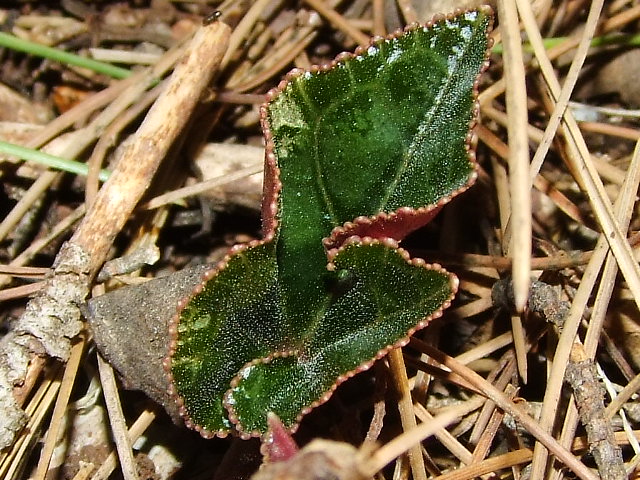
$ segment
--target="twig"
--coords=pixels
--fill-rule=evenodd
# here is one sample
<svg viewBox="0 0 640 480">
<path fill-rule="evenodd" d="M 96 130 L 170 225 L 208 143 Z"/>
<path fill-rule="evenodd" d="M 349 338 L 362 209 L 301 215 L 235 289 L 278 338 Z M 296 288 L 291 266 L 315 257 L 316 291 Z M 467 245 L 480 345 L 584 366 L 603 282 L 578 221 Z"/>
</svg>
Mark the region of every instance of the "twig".
<svg viewBox="0 0 640 480">
<path fill-rule="evenodd" d="M 495 403 L 500 408 L 511 415 L 518 421 L 539 441 L 578 476 L 584 480 L 597 480 L 596 476 L 581 462 L 574 457 L 570 452 L 559 444 L 551 435 L 541 428 L 537 421 L 531 417 L 518 405 L 509 400 L 506 396 L 489 382 L 451 357 L 423 342 L 413 339 L 412 343 L 419 346 L 422 351 L 471 383 L 480 391 Z"/>
<path fill-rule="evenodd" d="M 125 95 L 121 97 L 111 105 L 107 109 L 114 109 L 114 104 L 118 105 L 117 110 L 123 112 L 114 119 L 100 136 L 87 162 L 88 168 L 88 173 L 85 186 L 85 203 L 88 209 L 92 206 L 100 186 L 100 173 L 103 159 L 106 155 L 108 149 L 112 147 L 116 144 L 117 136 L 131 121 L 141 115 L 157 98 L 162 89 L 166 87 L 166 81 L 156 86 L 144 94 L 140 90 L 131 92 L 131 97 L 135 97 L 139 98 L 135 103 L 131 102 L 131 106 L 125 109 L 126 101 L 123 102 Z"/>
<path fill-rule="evenodd" d="M 230 28 L 218 21 L 199 30 L 192 40 L 190 53 L 176 68 L 166 89 L 151 109 L 135 135 L 119 151 L 119 160 L 110 178 L 100 191 L 93 206 L 80 224 L 69 242 L 64 245 L 58 254 L 54 265 L 55 273 L 42 292 L 28 303 L 25 312 L 18 321 L 18 333 L 9 334 L 5 339 L 22 357 L 21 362 L 27 364 L 29 342 L 39 341 L 48 355 L 67 360 L 69 353 L 69 342 L 81 329 L 79 305 L 83 303 L 88 293 L 89 283 L 107 256 L 113 241 L 128 219 L 135 206 L 145 191 L 155 172 L 215 73 L 225 51 Z M 16 430 L 15 412 L 19 412 L 18 406 L 14 403 L 6 405 L 12 413 L 3 418 L 5 422 L 0 431 L 5 434 L 0 443 L 5 446 L 9 443 L 11 431 Z M 9 372 L 0 367 L 0 377 L 9 378 Z M 20 372 L 11 372 L 13 378 L 24 374 Z M 7 418 L 14 421 L 6 425 Z M 7 394 L 5 390 L 0 392 L 3 396 Z"/>
<path fill-rule="evenodd" d="M 66 158 L 74 158 L 88 146 L 101 132 L 105 125 L 109 123 L 121 113 L 118 109 L 132 101 L 164 72 L 173 65 L 184 51 L 184 46 L 179 45 L 166 53 L 158 63 L 153 68 L 147 69 L 115 84 L 107 89 L 89 97 L 84 101 L 51 122 L 41 130 L 25 145 L 29 148 L 38 148 L 61 131 L 67 128 L 77 121 L 87 117 L 90 113 L 110 102 L 113 102 L 85 128 L 75 131 L 66 138 L 64 145 L 57 145 L 55 151 L 47 152 Z M 58 176 L 57 172 L 45 171 L 29 189 L 27 193 L 4 219 L 0 227 L 0 238 L 7 234 L 26 212 L 35 198 L 39 198 L 42 192 L 48 188 Z"/>
<path fill-rule="evenodd" d="M 134 101 L 164 72 L 172 66 L 184 51 L 184 46 L 180 45 L 167 52 L 156 65 L 120 82 L 104 91 L 90 97 L 76 107 L 57 118 L 40 131 L 25 145 L 30 148 L 35 148 L 39 147 L 62 129 L 70 126 L 73 122 L 85 117 L 95 109 L 111 101 L 106 109 L 94 118 L 89 125 L 72 133 L 65 138 L 65 144 L 54 145 L 54 151 L 46 152 L 65 158 L 74 158 L 89 145 L 101 134 L 104 127 L 110 123 L 121 114 L 122 110 L 126 108 Z M 5 218 L 0 226 L 0 238 L 11 230 L 28 209 L 35 198 L 39 198 L 42 193 L 49 187 L 58 176 L 57 172 L 46 171 L 34 183 L 25 195 Z"/>
<path fill-rule="evenodd" d="M 580 319 L 590 297 L 602 265 L 605 263 L 596 300 L 593 307 L 590 323 L 585 336 L 584 346 L 588 358 L 594 359 L 601 334 L 607 308 L 612 292 L 618 270 L 614 259 L 607 247 L 606 240 L 601 237 L 596 244 L 593 257 L 583 275 L 581 283 L 575 296 L 568 318 L 576 317 L 576 321 Z M 633 213 L 635 197 L 640 181 L 640 142 L 637 142 L 627 178 L 615 203 L 614 210 L 621 229 L 627 230 Z M 566 414 L 560 440 L 563 445 L 567 445 L 575 433 L 578 419 L 576 405 L 571 402 Z"/>
<path fill-rule="evenodd" d="M 166 89 L 160 96 L 133 137 L 122 146 L 118 154 L 117 167 L 99 193 L 91 210 L 74 234 L 69 242 L 91 252 L 89 271 L 94 273 L 103 262 L 114 238 L 128 219 L 134 207 L 146 189 L 153 175 L 193 109 L 212 78 L 225 51 L 230 28 L 219 22 L 200 29 L 193 38 L 189 54 L 185 60 L 177 66 Z"/>
<path fill-rule="evenodd" d="M 581 421 L 586 430 L 591 452 L 596 462 L 602 480 L 623 480 L 627 478 L 621 451 L 615 443 L 613 428 L 605 415 L 604 406 L 604 391 L 594 364 L 587 356 L 582 346 L 575 344 L 572 350 L 570 361 L 567 371 L 567 381 L 571 385 L 578 407 Z"/>
</svg>

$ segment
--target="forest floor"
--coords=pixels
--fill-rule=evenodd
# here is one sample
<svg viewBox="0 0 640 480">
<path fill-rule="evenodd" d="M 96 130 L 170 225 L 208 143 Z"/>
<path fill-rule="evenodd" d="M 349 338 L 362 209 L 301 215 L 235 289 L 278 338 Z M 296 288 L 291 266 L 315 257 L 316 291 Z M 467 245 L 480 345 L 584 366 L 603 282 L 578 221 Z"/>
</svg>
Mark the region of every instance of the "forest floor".
<svg viewBox="0 0 640 480">
<path fill-rule="evenodd" d="M 435 15 L 481 4 L 472 0 L 237 0 L 9 1 L 0 6 L 0 44 L 0 379 L 0 479 L 86 479 L 249 478 L 261 463 L 258 439 L 206 438 L 178 423 L 155 400 L 126 386 L 138 386 L 130 371 L 115 374 L 87 321 L 41 307 L 40 295 L 64 305 L 77 287 L 49 289 L 51 276 L 64 275 L 65 242 L 71 239 L 91 254 L 82 278 L 91 299 L 191 267 L 219 262 L 234 244 L 259 239 L 264 147 L 259 111 L 266 95 L 293 66 L 304 69 L 330 62 L 336 55 L 415 22 L 425 23 Z M 461 285 L 454 303 L 403 349 L 404 359 L 397 354 L 341 385 L 332 399 L 305 417 L 295 439 L 300 446 L 320 437 L 360 447 L 359 463 L 388 465 L 374 475 L 377 479 L 568 478 L 638 478 L 640 455 L 640 271 L 638 267 L 640 211 L 636 205 L 640 167 L 640 81 L 640 3 L 636 0 L 501 0 L 489 2 L 497 14 L 489 66 L 479 83 L 479 120 L 474 132 L 479 175 L 475 185 L 445 208 L 429 226 L 411 235 L 402 245 L 413 254 L 457 274 Z M 201 66 L 215 77 L 187 71 L 182 86 L 198 99 L 191 114 L 162 95 L 165 79 L 181 61 L 195 31 L 215 24 L 229 24 L 230 36 L 216 25 L 218 40 Z M 137 131 L 153 103 L 160 112 L 158 151 L 140 157 L 119 147 Z M 103 169 L 119 172 L 108 194 L 120 207 L 111 211 L 102 201 Z M 174 299 L 157 319 L 161 346 L 165 348 Z M 146 342 L 141 333 L 129 325 L 130 338 L 116 338 L 126 351 Z M 96 322 L 107 322 L 114 311 L 88 311 L 82 303 L 78 310 Z M 433 428 L 418 438 L 410 436 L 411 429 L 432 422 Z M 134 305 L 119 320 L 146 315 Z M 52 165 L 38 151 L 69 160 Z M 320 478 L 317 467 L 309 463 L 308 478 Z M 339 478 L 358 478 L 348 469 Z M 130 167 L 114 164 L 125 157 Z"/>
</svg>

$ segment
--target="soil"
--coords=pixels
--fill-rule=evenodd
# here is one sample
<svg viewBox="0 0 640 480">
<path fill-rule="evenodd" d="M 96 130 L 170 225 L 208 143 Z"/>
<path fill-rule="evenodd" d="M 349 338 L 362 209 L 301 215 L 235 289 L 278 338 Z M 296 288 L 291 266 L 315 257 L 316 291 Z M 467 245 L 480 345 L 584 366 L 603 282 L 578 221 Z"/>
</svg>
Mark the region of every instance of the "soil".
<svg viewBox="0 0 640 480">
<path fill-rule="evenodd" d="M 219 262 L 233 245 L 259 238 L 263 143 L 258 108 L 288 70 L 325 64 L 342 51 L 351 51 L 370 36 L 392 32 L 415 20 L 425 23 L 432 15 L 479 5 L 473 1 L 422 2 L 418 0 L 124 1 L 9 1 L 0 5 L 1 32 L 53 48 L 108 62 L 130 72 L 104 73 L 19 50 L 0 41 L 0 140 L 89 163 L 89 176 L 67 173 L 49 174 L 47 167 L 0 152 L 0 405 L 10 428 L 0 431 L 6 447 L 0 451 L 0 478 L 108 478 L 134 478 L 112 440 L 129 427 L 134 434 L 131 458 L 139 479 L 248 479 L 262 462 L 259 441 L 228 438 L 205 439 L 185 427 L 169 395 L 162 365 L 175 304 L 198 283 L 202 269 Z M 599 15 L 594 37 L 608 36 L 608 44 L 591 46 L 575 80 L 570 69 L 597 0 L 542 0 L 531 3 L 559 85 L 576 80 L 569 108 L 577 122 L 579 135 L 563 122 L 530 189 L 528 179 L 514 188 L 509 136 L 518 134 L 510 95 L 519 96 L 529 115 L 524 135 L 525 155 L 533 159 L 557 102 L 526 35 L 522 32 L 526 90 L 505 93 L 505 56 L 497 49 L 479 85 L 479 125 L 476 129 L 478 180 L 472 189 L 446 206 L 435 220 L 402 242 L 411 254 L 442 265 L 460 278 L 460 290 L 451 308 L 415 337 L 461 362 L 449 364 L 428 354 L 415 340 L 403 349 L 413 403 L 410 416 L 427 423 L 450 407 L 461 408 L 487 393 L 474 371 L 507 396 L 507 406 L 486 399 L 422 442 L 422 472 L 405 453 L 416 441 L 394 453 L 376 478 L 478 478 L 561 478 L 553 475 L 595 478 L 609 465 L 615 464 L 603 478 L 637 477 L 638 387 L 640 323 L 637 258 L 640 223 L 636 201 L 637 185 L 630 187 L 629 224 L 618 220 L 619 232 L 610 232 L 604 207 L 625 196 L 623 182 L 635 172 L 634 147 L 640 136 L 636 50 L 632 45 L 640 25 L 640 4 L 630 0 L 607 1 Z M 132 201 L 122 225 L 112 231 L 99 265 L 90 257 L 85 270 L 69 267 L 65 273 L 81 282 L 47 283 L 64 265 L 61 247 L 75 235 L 97 197 L 99 168 L 112 169 L 164 85 L 151 75 L 136 77 L 140 91 L 102 125 L 100 115 L 122 103 L 125 80 L 117 78 L 168 63 L 157 75 L 163 79 L 182 59 L 166 60 L 204 23 L 227 23 L 232 38 L 219 70 L 201 93 L 191 115 L 174 112 L 181 132 L 158 161 L 158 173 L 137 178 L 145 195 Z M 394 439 L 410 428 L 398 408 L 397 375 L 384 358 L 368 371 L 342 384 L 330 401 L 307 416 L 293 438 L 300 448 L 319 437 L 356 446 L 367 466 Z M 530 191 L 531 251 L 529 307 L 518 312 L 521 280 L 511 281 L 513 253 L 509 215 L 522 207 L 512 202 L 517 190 Z M 54 312 L 41 326 L 24 327 L 32 297 L 68 290 L 79 299 L 84 289 L 87 302 L 76 301 L 67 323 Z M 579 465 L 565 466 L 561 451 L 548 468 L 538 434 L 510 408 L 519 408 L 575 456 Z M 503 1 L 489 2 L 497 12 L 495 42 L 502 48 L 508 17 Z M 596 266 L 601 232 L 607 232 L 614 253 L 605 269 Z M 117 371 L 115 392 L 99 372 L 97 355 L 103 355 Z M 598 428 L 562 427 L 576 398 L 583 422 Z M 117 397 L 122 409 L 121 425 L 107 414 L 103 393 Z M 182 271 L 186 283 L 146 283 Z M 595 171 L 601 190 L 582 176 L 590 168 Z M 94 408 L 101 413 L 87 424 L 80 420 Z M 288 478 L 286 469 L 274 469 L 273 480 Z M 119 212 L 106 211 L 105 223 Z"/>
</svg>

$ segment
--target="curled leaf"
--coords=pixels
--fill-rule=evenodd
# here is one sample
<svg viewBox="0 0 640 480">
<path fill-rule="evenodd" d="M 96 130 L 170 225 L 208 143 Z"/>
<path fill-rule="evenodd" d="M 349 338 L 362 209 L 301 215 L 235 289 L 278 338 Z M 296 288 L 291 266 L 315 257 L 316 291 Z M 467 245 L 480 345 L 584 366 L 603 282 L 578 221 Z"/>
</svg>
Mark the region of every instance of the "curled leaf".
<svg viewBox="0 0 640 480">
<path fill-rule="evenodd" d="M 339 383 L 368 367 L 391 349 L 405 344 L 409 336 L 447 308 L 457 289 L 457 279 L 440 267 L 411 257 L 396 244 L 408 233 L 426 224 L 449 199 L 467 188 L 476 179 L 471 137 L 476 107 L 476 82 L 486 64 L 492 13 L 486 8 L 437 19 L 425 26 L 412 26 L 388 38 L 376 38 L 353 54 L 342 54 L 331 64 L 306 71 L 293 70 L 269 96 L 261 112 L 267 145 L 263 210 L 265 239 L 235 248 L 182 305 L 171 326 L 172 340 L 167 365 L 173 389 L 188 424 L 207 436 L 236 430 L 245 436 L 262 434 L 267 430 L 267 414 L 274 411 L 286 426 L 294 431 L 302 416 L 328 398 Z"/>
</svg>

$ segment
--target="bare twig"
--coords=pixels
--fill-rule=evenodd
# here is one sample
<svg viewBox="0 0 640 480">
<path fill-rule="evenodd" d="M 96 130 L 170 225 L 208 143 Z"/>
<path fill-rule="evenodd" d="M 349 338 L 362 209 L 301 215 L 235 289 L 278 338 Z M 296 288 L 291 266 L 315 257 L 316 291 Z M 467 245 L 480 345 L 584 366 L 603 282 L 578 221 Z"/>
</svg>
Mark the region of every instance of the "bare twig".
<svg viewBox="0 0 640 480">
<path fill-rule="evenodd" d="M 601 237 L 596 245 L 593 256 L 584 274 L 569 313 L 569 318 L 575 317 L 578 321 L 587 305 L 602 265 L 605 264 L 601 277 L 597 298 L 592 310 L 591 321 L 587 330 L 584 343 L 586 354 L 590 359 L 595 358 L 596 351 L 604 322 L 605 315 L 617 273 L 617 265 L 612 255 L 607 248 L 607 241 Z M 631 164 L 630 173 L 626 178 L 621 191 L 615 203 L 614 210 L 621 229 L 627 230 L 632 216 L 635 197 L 640 181 L 640 143 L 638 141 Z M 578 412 L 574 403 L 570 403 L 566 413 L 561 438 L 562 445 L 568 445 L 575 433 L 578 419 Z"/>
<path fill-rule="evenodd" d="M 514 403 L 495 387 L 476 373 L 461 364 L 451 357 L 424 343 L 414 339 L 411 344 L 420 346 L 421 350 L 471 383 L 480 391 L 494 402 L 500 408 L 514 417 L 540 442 L 577 475 L 584 480 L 597 480 L 596 476 L 581 462 L 574 457 L 568 450 L 563 447 L 531 417 L 518 405 Z"/>
<path fill-rule="evenodd" d="M 212 78 L 226 50 L 229 28 L 219 21 L 200 29 L 192 40 L 190 53 L 176 68 L 167 88 L 154 105 L 133 138 L 120 148 L 118 162 L 112 175 L 100 191 L 94 204 L 70 240 L 59 252 L 54 265 L 55 273 L 41 293 L 28 303 L 15 331 L 5 336 L 3 355 L 13 355 L 12 371 L 7 371 L 5 366 L 0 367 L 0 397 L 5 403 L 4 423 L 0 429 L 0 445 L 7 446 L 12 440 L 13 434 L 20 425 L 21 416 L 19 408 L 13 399 L 8 378 L 14 381 L 25 374 L 18 370 L 27 365 L 32 342 L 39 342 L 48 355 L 66 360 L 69 354 L 70 340 L 78 334 L 81 328 L 79 307 L 88 294 L 90 281 L 106 258 L 113 241 L 128 219 L 135 206 L 147 188 L 155 172 Z"/>
<path fill-rule="evenodd" d="M 597 464 L 602 480 L 623 480 L 627 478 L 620 448 L 616 445 L 612 426 L 605 414 L 604 403 L 604 390 L 594 364 L 587 356 L 582 346 L 577 344 L 572 347 L 570 362 L 567 371 L 567 380 L 571 386 L 578 406 L 581 421 L 586 430 L 591 452 Z"/>
</svg>

